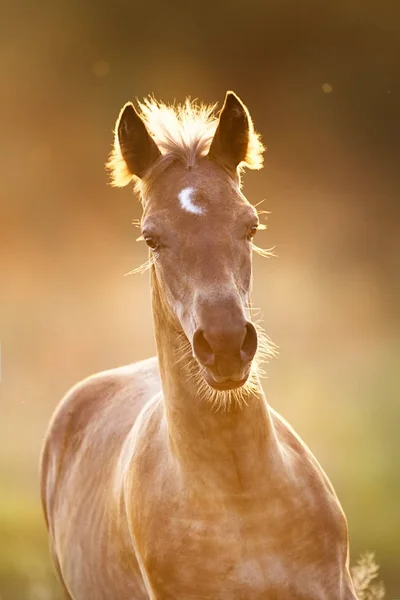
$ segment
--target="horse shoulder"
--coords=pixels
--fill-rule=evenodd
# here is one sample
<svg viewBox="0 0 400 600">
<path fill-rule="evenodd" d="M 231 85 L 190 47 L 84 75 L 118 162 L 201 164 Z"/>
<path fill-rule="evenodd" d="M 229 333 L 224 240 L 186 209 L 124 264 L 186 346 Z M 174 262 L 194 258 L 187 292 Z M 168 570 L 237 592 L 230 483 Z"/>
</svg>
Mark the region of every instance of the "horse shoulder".
<svg viewBox="0 0 400 600">
<path fill-rule="evenodd" d="M 278 413 L 274 409 L 270 408 L 270 410 L 274 424 L 281 447 L 289 449 L 293 455 L 297 457 L 305 465 L 307 470 L 318 478 L 328 493 L 333 497 L 335 501 L 338 501 L 335 491 L 329 479 L 324 470 L 311 451 L 289 423 Z"/>
<path fill-rule="evenodd" d="M 343 555 L 347 555 L 348 543 L 348 532 L 347 521 L 339 500 L 329 479 L 324 470 L 308 447 L 287 421 L 271 408 L 271 413 L 280 446 L 295 488 L 299 501 L 314 508 L 317 516 L 316 521 L 320 522 L 321 528 L 331 532 L 341 548 Z"/>
<path fill-rule="evenodd" d="M 89 446 L 96 452 L 103 451 L 111 454 L 110 442 L 116 447 L 120 446 L 146 402 L 160 389 L 157 359 L 153 358 L 144 361 L 98 373 L 87 378 L 76 384 L 65 396 L 55 410 L 44 440 L 40 462 L 41 478 L 41 495 L 46 521 L 49 526 L 49 512 L 54 500 L 56 488 L 62 484 L 63 477 L 73 464 L 80 460 Z"/>
</svg>

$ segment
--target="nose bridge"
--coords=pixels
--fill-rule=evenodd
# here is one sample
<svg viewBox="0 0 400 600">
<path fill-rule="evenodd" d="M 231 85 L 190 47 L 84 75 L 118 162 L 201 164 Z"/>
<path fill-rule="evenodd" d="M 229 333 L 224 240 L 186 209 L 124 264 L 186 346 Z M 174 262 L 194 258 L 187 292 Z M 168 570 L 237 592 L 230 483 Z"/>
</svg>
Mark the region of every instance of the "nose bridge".
<svg viewBox="0 0 400 600">
<path fill-rule="evenodd" d="M 194 355 L 203 367 L 209 369 L 215 381 L 219 382 L 229 379 L 236 381 L 241 381 L 248 370 L 248 366 L 254 357 L 257 347 L 257 335 L 254 327 L 246 318 L 244 307 L 237 288 L 233 285 L 224 288 L 209 290 L 198 295 L 196 299 L 196 329 L 193 338 L 193 349 Z"/>
<path fill-rule="evenodd" d="M 228 289 L 219 289 L 216 287 L 198 296 L 197 300 L 198 318 L 198 326 L 203 330 L 205 338 L 212 347 L 214 352 L 222 355 L 227 354 L 231 356 L 236 355 L 239 357 L 241 345 L 246 334 L 246 324 L 247 322 L 242 302 L 238 293 L 234 286 L 229 286 Z"/>
</svg>

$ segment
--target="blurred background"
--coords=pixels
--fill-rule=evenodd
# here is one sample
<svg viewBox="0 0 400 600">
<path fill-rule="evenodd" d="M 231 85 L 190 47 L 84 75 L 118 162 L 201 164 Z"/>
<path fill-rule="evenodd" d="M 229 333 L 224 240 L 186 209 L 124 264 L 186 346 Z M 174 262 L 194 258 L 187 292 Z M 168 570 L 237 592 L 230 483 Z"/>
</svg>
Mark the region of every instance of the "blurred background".
<svg viewBox="0 0 400 600">
<path fill-rule="evenodd" d="M 0 39 L 0 321 L 1 359 L 0 408 L 0 596 L 2 600 L 55 600 L 61 597 L 52 574 L 38 492 L 38 462 L 41 445 L 51 413 L 69 387 L 88 374 L 154 354 L 147 276 L 123 276 L 146 259 L 146 248 L 134 242 L 139 232 L 130 223 L 140 216 L 140 206 L 130 189 L 116 190 L 108 186 L 104 165 L 111 145 L 113 124 L 123 102 L 152 93 L 166 102 L 182 101 L 187 95 L 207 102 L 222 101 L 227 88 L 235 90 L 247 105 L 268 149 L 264 171 L 246 174 L 243 189 L 249 200 L 270 212 L 267 231 L 256 239 L 264 247 L 275 246 L 278 258 L 265 259 L 255 256 L 254 306 L 259 307 L 267 333 L 280 348 L 279 358 L 271 361 L 264 385 L 270 403 L 292 423 L 322 464 L 334 484 L 348 518 L 352 564 L 363 550 L 374 550 L 390 598 L 400 597 L 400 450 L 399 446 L 400 296 L 400 114 L 400 6 L 397 0 L 317 0 L 217 0 L 213 2 L 154 1 L 1 0 Z"/>
</svg>

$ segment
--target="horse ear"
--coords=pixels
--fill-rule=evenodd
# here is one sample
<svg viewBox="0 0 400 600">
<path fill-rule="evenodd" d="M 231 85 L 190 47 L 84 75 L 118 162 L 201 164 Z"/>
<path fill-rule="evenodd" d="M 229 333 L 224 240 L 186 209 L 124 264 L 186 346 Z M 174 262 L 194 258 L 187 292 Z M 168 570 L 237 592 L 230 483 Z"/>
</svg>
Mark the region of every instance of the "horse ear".
<svg viewBox="0 0 400 600">
<path fill-rule="evenodd" d="M 109 160 L 107 166 L 111 173 L 113 184 L 121 187 L 128 184 L 134 175 L 142 179 L 146 172 L 159 157 L 161 153 L 155 142 L 149 133 L 142 119 L 136 111 L 132 103 L 128 102 L 122 109 L 116 123 L 114 147 Z"/>
<path fill-rule="evenodd" d="M 252 124 L 248 110 L 236 94 L 231 91 L 227 91 L 224 103 L 219 119 L 216 131 L 211 144 L 208 156 L 227 167 L 235 171 L 240 163 L 246 162 L 247 158 L 250 140 L 250 136 L 253 131 Z"/>
</svg>

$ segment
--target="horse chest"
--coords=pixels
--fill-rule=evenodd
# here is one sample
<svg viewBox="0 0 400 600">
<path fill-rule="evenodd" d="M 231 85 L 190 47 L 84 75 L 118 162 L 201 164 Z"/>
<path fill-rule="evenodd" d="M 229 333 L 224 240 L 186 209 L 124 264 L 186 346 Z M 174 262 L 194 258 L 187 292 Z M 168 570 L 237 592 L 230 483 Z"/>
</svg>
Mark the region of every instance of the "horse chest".
<svg viewBox="0 0 400 600">
<path fill-rule="evenodd" d="M 288 598 L 306 600 L 330 600 L 339 598 L 337 586 L 339 579 L 338 543 L 319 528 L 318 521 L 311 523 L 315 515 L 311 509 L 293 511 L 285 513 L 284 507 L 275 504 L 269 508 L 258 504 L 252 512 L 218 506 L 211 507 L 206 517 L 197 515 L 195 511 L 177 510 L 162 522 L 155 523 L 155 529 L 150 528 L 145 554 L 145 566 L 157 598 L 238 599 L 253 598 L 283 600 Z"/>
</svg>

